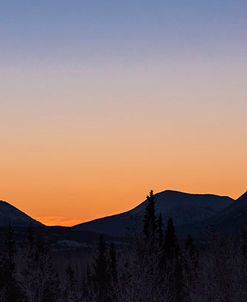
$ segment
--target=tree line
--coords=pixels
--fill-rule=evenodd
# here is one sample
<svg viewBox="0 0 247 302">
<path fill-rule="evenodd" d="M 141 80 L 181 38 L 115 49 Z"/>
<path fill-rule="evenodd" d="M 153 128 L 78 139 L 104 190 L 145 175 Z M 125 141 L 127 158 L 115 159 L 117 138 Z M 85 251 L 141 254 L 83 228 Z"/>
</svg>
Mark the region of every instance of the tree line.
<svg viewBox="0 0 247 302">
<path fill-rule="evenodd" d="M 179 240 L 176 235 L 176 230 L 171 217 L 164 228 L 161 214 L 156 213 L 155 202 L 155 196 L 152 191 L 147 198 L 147 204 L 144 215 L 142 232 L 134 232 L 120 243 L 106 241 L 103 235 L 100 236 L 91 259 L 79 278 L 72 264 L 67 266 L 63 273 L 60 272 L 49 249 L 44 240 L 29 227 L 26 235 L 25 244 L 15 244 L 14 231 L 10 226 L 6 232 L 0 255 L 0 302 L 160 302 L 247 302 L 247 235 L 243 234 L 242 238 L 223 238 L 219 236 L 213 226 L 209 230 L 207 239 L 199 244 L 189 235 L 186 240 Z"/>
</svg>

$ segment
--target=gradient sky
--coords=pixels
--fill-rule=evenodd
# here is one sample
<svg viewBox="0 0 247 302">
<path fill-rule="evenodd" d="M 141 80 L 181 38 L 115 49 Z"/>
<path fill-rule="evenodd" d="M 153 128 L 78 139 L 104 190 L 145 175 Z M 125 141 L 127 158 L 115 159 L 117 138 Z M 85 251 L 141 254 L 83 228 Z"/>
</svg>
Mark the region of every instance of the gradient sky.
<svg viewBox="0 0 247 302">
<path fill-rule="evenodd" d="M 247 191 L 247 0 L 206 0 L 155 1 L 139 0 L 44 0 L 40 1 L 13 0 L 0 2 L 0 144 L 0 199 L 8 201 L 44 223 L 70 225 L 86 220 L 127 210 L 140 203 L 151 188 L 157 191 L 169 189 L 201 193 L 213 193 L 235 197 Z"/>
</svg>

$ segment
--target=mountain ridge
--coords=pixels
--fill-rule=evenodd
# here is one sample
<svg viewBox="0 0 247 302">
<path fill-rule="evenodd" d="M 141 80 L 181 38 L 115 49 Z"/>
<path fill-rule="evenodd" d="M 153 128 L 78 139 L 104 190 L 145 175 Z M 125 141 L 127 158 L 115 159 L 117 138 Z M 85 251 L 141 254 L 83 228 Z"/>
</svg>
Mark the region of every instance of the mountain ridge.
<svg viewBox="0 0 247 302">
<path fill-rule="evenodd" d="M 14 227 L 26 227 L 30 225 L 34 227 L 40 226 L 44 225 L 16 207 L 6 201 L 0 200 L 0 227 L 2 227 L 10 225 Z"/>
<path fill-rule="evenodd" d="M 214 194 L 198 194 L 183 192 L 172 190 L 165 190 L 155 194 L 156 214 L 162 213 L 165 228 L 168 219 L 172 217 L 178 230 L 182 230 L 186 232 L 202 234 L 208 226 L 213 224 L 222 233 L 226 232 L 237 233 L 246 229 L 245 225 L 247 221 L 247 191 L 235 200 L 227 196 L 221 196 Z M 147 199 L 127 211 L 120 213 L 98 218 L 69 227 L 72 231 L 99 233 L 112 236 L 122 236 L 128 232 L 141 230 Z M 35 227 L 44 227 L 49 228 L 9 203 L 5 201 L 0 201 L 0 227 L 11 225 L 15 227 L 26 227 L 31 225 Z"/>
<path fill-rule="evenodd" d="M 212 194 L 198 194 L 188 193 L 170 190 L 165 190 L 155 194 L 155 201 L 158 215 L 160 211 L 165 222 L 171 217 L 173 217 L 174 223 L 178 226 L 203 220 L 208 218 L 232 204 L 234 200 L 227 196 L 220 196 Z M 73 227 L 78 230 L 101 232 L 106 234 L 117 235 L 125 233 L 127 228 L 134 228 L 139 227 L 143 219 L 144 213 L 146 207 L 147 199 L 135 207 L 128 211 L 113 215 L 95 219 L 91 221 L 82 223 Z"/>
</svg>

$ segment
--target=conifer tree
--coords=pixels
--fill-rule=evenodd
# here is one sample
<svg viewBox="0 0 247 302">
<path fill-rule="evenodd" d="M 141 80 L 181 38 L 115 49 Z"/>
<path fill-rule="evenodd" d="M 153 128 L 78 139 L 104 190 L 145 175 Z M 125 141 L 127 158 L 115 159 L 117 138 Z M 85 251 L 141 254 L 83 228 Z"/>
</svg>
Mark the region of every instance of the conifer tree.
<svg viewBox="0 0 247 302">
<path fill-rule="evenodd" d="M 194 245 L 193 240 L 190 234 L 189 234 L 185 241 L 185 249 L 190 251 L 190 253 L 193 253 L 194 249 Z"/>
<path fill-rule="evenodd" d="M 72 291 L 75 289 L 76 284 L 75 273 L 72 267 L 70 266 L 72 265 L 68 265 L 66 271 L 66 277 L 67 283 L 69 287 Z"/>
<path fill-rule="evenodd" d="M 173 301 L 178 302 L 180 293 L 182 297 L 183 279 L 183 275 L 182 258 L 180 249 L 177 241 L 175 229 L 172 218 L 168 219 L 167 227 L 165 233 L 165 237 L 162 249 L 160 260 L 160 266 L 161 280 L 166 280 L 167 291 L 170 293 L 169 299 Z"/>
<path fill-rule="evenodd" d="M 109 256 L 109 260 L 110 274 L 112 282 L 116 282 L 117 280 L 117 274 L 118 276 L 117 267 L 117 262 L 116 249 L 114 243 L 111 243 L 110 247 Z"/>
<path fill-rule="evenodd" d="M 26 297 L 24 292 L 18 279 L 17 278 L 15 258 L 16 252 L 16 247 L 14 237 L 14 232 L 11 226 L 7 227 L 6 235 L 3 252 L 2 254 L 0 266 L 0 282 L 1 302 L 21 302 L 26 301 Z"/>
<path fill-rule="evenodd" d="M 242 235 L 242 252 L 243 256 L 247 259 L 247 232 L 245 231 Z"/>
<path fill-rule="evenodd" d="M 69 264 L 66 269 L 65 276 L 64 292 L 63 296 L 64 302 L 79 302 L 80 300 L 79 290 L 77 286 L 77 280 L 75 275 L 75 271 L 70 264 Z"/>
<path fill-rule="evenodd" d="M 106 248 L 106 244 L 103 235 L 100 235 L 98 243 L 95 261 L 93 266 L 93 270 L 94 270 L 92 278 L 93 278 L 94 287 L 94 291 L 96 298 L 97 301 L 102 302 L 107 302 L 110 300 L 109 295 L 109 287 L 110 283 L 109 272 L 109 268 L 107 259 Z"/>
<path fill-rule="evenodd" d="M 177 241 L 175 229 L 172 218 L 168 219 L 167 228 L 165 232 L 164 251 L 164 257 L 168 259 L 168 260 L 175 259 L 177 251 Z"/>
<path fill-rule="evenodd" d="M 193 270 L 197 270 L 196 269 L 198 265 L 199 252 L 198 251 L 191 236 L 192 235 L 188 235 L 188 236 L 185 242 L 185 250 L 187 253 L 190 259 L 190 261 L 193 266 Z"/>
<path fill-rule="evenodd" d="M 181 254 L 181 251 L 178 249 L 177 251 L 175 263 L 174 282 L 174 286 L 175 302 L 184 302 L 185 300 L 185 292 L 184 275 L 184 271 L 183 258 Z"/>
<path fill-rule="evenodd" d="M 164 237 L 163 226 L 162 214 L 160 212 L 160 214 L 157 221 L 157 227 L 158 243 L 159 247 L 162 247 L 162 245 L 164 241 Z"/>
<path fill-rule="evenodd" d="M 199 254 L 197 249 L 191 236 L 192 235 L 188 235 L 187 239 L 185 240 L 184 251 L 184 277 L 186 281 L 185 292 L 186 290 L 186 296 L 189 297 L 194 295 L 195 294 L 198 281 L 198 277 L 199 259 Z"/>
<path fill-rule="evenodd" d="M 153 241 L 155 238 L 155 234 L 157 227 L 157 222 L 155 212 L 155 194 L 154 196 L 152 189 L 149 196 L 147 196 L 147 205 L 145 210 L 144 223 L 143 231 L 144 233 L 145 239 L 149 241 Z"/>
<path fill-rule="evenodd" d="M 85 299 L 89 298 L 93 296 L 94 287 L 92 275 L 91 269 L 89 264 L 87 264 L 86 272 L 86 276 L 84 278 L 82 282 L 82 295 L 84 299 Z"/>
</svg>

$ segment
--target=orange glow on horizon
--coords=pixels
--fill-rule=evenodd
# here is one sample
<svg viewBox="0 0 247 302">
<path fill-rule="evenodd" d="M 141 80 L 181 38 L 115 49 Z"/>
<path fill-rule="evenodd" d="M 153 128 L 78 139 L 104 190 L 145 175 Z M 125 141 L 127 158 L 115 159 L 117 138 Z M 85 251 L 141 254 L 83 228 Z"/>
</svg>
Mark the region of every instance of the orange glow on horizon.
<svg viewBox="0 0 247 302">
<path fill-rule="evenodd" d="M 246 191 L 247 152 L 246 97 L 245 65 L 228 65 L 224 62 L 219 63 L 212 71 L 208 63 L 195 64 L 192 62 L 162 65 L 157 63 L 151 66 L 147 65 L 147 71 L 139 66 L 111 71 L 111 75 L 105 76 L 102 70 L 86 72 L 76 76 L 69 71 L 59 74 L 54 71 L 54 77 L 48 77 L 42 69 L 38 75 L 27 69 L 20 79 L 19 74 L 6 76 L 5 85 L 0 91 L 3 102 L 1 123 L 0 190 L 0 199 L 6 200 L 30 215 L 47 224 L 62 224 L 69 225 L 129 210 L 144 200 L 151 188 L 156 192 L 168 189 L 196 193 L 210 193 L 230 196 L 236 198 Z M 16 90 L 10 89 L 15 84 Z"/>
<path fill-rule="evenodd" d="M 72 226 L 78 224 L 82 222 L 82 220 L 78 219 L 71 219 L 61 216 L 42 216 L 38 217 L 32 217 L 39 221 L 48 226 Z"/>
</svg>

